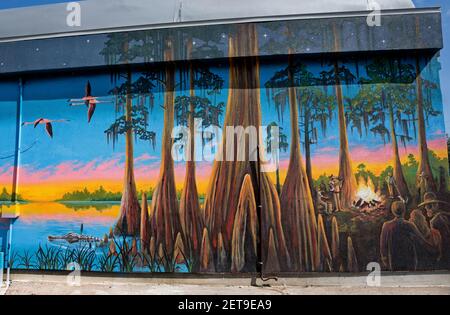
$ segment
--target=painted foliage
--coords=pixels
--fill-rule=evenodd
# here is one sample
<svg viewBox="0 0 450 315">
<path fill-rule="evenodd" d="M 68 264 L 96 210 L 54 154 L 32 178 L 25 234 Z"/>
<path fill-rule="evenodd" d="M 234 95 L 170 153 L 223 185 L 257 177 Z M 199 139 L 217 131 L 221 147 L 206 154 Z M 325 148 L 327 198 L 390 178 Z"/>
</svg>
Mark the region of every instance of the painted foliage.
<svg viewBox="0 0 450 315">
<path fill-rule="evenodd" d="M 368 262 L 378 262 L 387 270 L 449 269 L 448 160 L 437 59 L 405 55 L 398 57 L 383 55 L 347 58 L 322 57 L 306 58 L 291 54 L 290 33 L 287 29 L 284 46 L 289 57 L 277 59 L 236 58 L 248 51 L 253 55 L 276 44 L 265 34 L 258 34 L 254 25 L 240 25 L 234 35 L 211 34 L 207 41 L 197 41 L 194 34 L 186 39 L 188 56 L 209 50 L 212 58 L 221 56 L 213 47 L 226 46 L 231 58 L 226 61 L 171 63 L 176 46 L 170 38 L 162 42 L 139 38 L 123 38 L 123 34 L 110 35 L 102 55 L 109 61 L 142 59 L 146 64 L 140 67 L 26 78 L 24 82 L 19 126 L 16 113 L 17 99 L 0 101 L 1 128 L 5 141 L 0 158 L 1 206 L 15 200 L 20 206 L 20 217 L 15 226 L 14 268 L 62 270 L 73 260 L 84 270 L 135 272 L 255 272 L 259 254 L 266 273 L 321 271 L 355 272 L 365 270 Z M 164 56 L 165 63 L 156 65 L 151 63 L 156 53 Z M 14 162 L 18 164 L 18 185 L 13 187 Z M 2 92 L 18 88 L 3 81 L 0 85 Z M 21 139 L 18 150 L 13 140 L 18 133 Z M 234 127 L 232 134 L 225 127 Z"/>
</svg>

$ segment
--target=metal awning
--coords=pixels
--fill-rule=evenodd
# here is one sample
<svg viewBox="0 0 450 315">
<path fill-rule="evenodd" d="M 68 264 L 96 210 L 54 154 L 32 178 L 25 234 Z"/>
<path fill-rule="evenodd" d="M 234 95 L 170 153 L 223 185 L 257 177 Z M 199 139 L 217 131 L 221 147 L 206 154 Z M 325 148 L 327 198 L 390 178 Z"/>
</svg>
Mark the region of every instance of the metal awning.
<svg viewBox="0 0 450 315">
<path fill-rule="evenodd" d="M 443 47 L 440 8 L 416 9 L 387 9 L 381 13 L 381 26 L 369 26 L 367 22 L 368 11 L 326 13 L 239 18 L 208 21 L 180 22 L 157 26 L 153 25 L 141 26 L 137 25 L 118 29 L 93 29 L 86 33 L 68 33 L 56 35 L 43 35 L 38 39 L 25 38 L 0 41 L 0 74 L 10 74 L 27 72 L 84 69 L 94 67 L 98 68 L 128 64 L 156 63 L 165 61 L 161 48 L 169 37 L 176 47 L 173 61 L 179 61 L 228 58 L 228 38 L 234 34 L 242 23 L 254 23 L 257 31 L 259 45 L 256 56 L 285 56 L 290 47 L 295 54 L 306 55 L 344 53 L 364 53 L 414 51 L 430 51 L 434 53 Z M 141 45 L 145 40 L 149 53 L 126 60 L 105 55 L 107 43 L 111 36 L 115 36 L 116 40 L 129 41 L 128 45 Z M 187 55 L 187 38 L 194 38 L 193 54 Z M 286 37 L 286 29 L 290 29 L 291 39 Z M 243 57 L 250 57 L 252 53 L 248 52 Z"/>
<path fill-rule="evenodd" d="M 66 24 L 67 10 L 67 3 L 61 3 L 4 10 L 0 10 L 0 40 L 16 40 L 31 39 L 53 36 L 78 35 L 121 30 L 177 27 L 191 25 L 219 24 L 242 21 L 264 21 L 278 19 L 291 15 L 306 18 L 316 18 L 322 16 L 344 16 L 352 12 L 364 12 L 365 16 L 371 8 L 368 0 L 277 0 L 230 0 L 224 1 L 210 0 L 84 0 L 78 1 L 81 11 L 81 24 L 77 26 L 70 26 Z M 411 0 L 376 0 L 382 10 L 401 9 L 415 8 Z"/>
</svg>

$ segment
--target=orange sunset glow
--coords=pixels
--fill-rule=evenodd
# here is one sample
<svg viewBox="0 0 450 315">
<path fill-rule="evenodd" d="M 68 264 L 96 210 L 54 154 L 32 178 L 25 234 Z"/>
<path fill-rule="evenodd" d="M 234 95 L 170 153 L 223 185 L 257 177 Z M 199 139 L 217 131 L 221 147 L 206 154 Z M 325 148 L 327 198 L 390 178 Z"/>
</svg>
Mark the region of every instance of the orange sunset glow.
<svg viewBox="0 0 450 315">
<path fill-rule="evenodd" d="M 84 167 L 78 172 L 71 169 L 69 174 L 62 166 L 54 166 L 55 172 L 48 171 L 50 175 L 44 180 L 27 170 L 23 170 L 18 191 L 23 198 L 30 201 L 51 201 L 60 199 L 65 193 L 86 188 L 91 192 L 102 186 L 108 191 L 119 193 L 122 189 L 122 170 L 120 164 L 108 161 L 103 164 L 89 168 Z M 369 170 L 378 175 L 388 166 L 392 157 L 391 146 L 386 146 L 372 150 L 365 148 L 356 148 L 351 151 L 353 158 L 353 167 L 355 171 L 359 163 L 364 163 Z M 316 178 L 324 174 L 338 174 L 338 155 L 329 153 L 313 156 L 313 177 Z M 159 168 L 157 164 L 140 166 L 136 168 L 136 182 L 138 191 L 147 191 L 156 185 L 159 174 Z M 211 165 L 202 162 L 197 168 L 197 180 L 198 192 L 202 194 L 206 193 L 208 187 L 211 169 Z M 430 149 L 434 151 L 438 157 L 444 158 L 448 155 L 445 140 L 434 140 L 429 143 Z M 175 169 L 177 190 L 181 190 L 184 181 L 185 169 L 184 164 L 178 163 Z M 403 148 L 400 150 L 402 163 L 406 163 L 408 154 L 413 154 L 417 157 L 417 148 L 413 146 L 408 146 L 406 152 Z M 283 158 L 280 162 L 280 179 L 284 180 L 289 160 Z M 268 174 L 275 182 L 275 171 Z M 102 180 L 100 171 L 107 175 Z"/>
</svg>

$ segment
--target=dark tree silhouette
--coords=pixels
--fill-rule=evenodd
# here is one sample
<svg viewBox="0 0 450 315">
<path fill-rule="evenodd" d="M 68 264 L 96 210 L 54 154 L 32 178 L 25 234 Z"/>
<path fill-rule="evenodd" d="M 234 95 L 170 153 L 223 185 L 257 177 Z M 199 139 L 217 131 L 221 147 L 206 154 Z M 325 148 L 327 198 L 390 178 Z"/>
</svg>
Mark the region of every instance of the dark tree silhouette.
<svg viewBox="0 0 450 315">
<path fill-rule="evenodd" d="M 281 187 L 279 169 L 279 154 L 282 150 L 282 152 L 287 152 L 289 145 L 287 137 L 283 132 L 283 128 L 278 126 L 277 122 L 271 122 L 267 127 L 266 149 L 268 154 L 272 154 L 276 164 L 276 186 L 278 194 L 282 193 L 281 192 Z M 272 127 L 278 127 L 278 139 L 275 138 L 275 135 L 272 134 Z M 272 148 L 272 144 L 277 144 L 278 152 L 275 152 L 274 148 Z"/>
<path fill-rule="evenodd" d="M 244 161 L 238 161 L 236 152 L 234 152 L 233 161 L 214 161 L 211 179 L 205 202 L 206 226 L 211 237 L 212 247 L 218 251 L 222 245 L 220 240 L 223 239 L 223 247 L 229 252 L 239 244 L 244 244 L 233 237 L 235 229 L 242 228 L 238 223 L 246 221 L 239 215 L 250 215 L 252 207 L 250 188 L 256 189 L 254 195 L 260 197 L 262 220 L 262 225 L 258 227 L 252 226 L 253 221 L 249 222 L 248 229 L 250 234 L 256 228 L 261 229 L 262 258 L 265 259 L 269 250 L 269 228 L 273 229 L 275 251 L 277 252 L 280 265 L 286 268 L 290 265 L 290 261 L 285 242 L 281 219 L 280 205 L 275 187 L 267 175 L 255 166 L 255 162 L 248 159 Z M 260 85 L 259 62 L 258 58 L 235 58 L 249 53 L 255 57 L 258 52 L 258 34 L 255 24 L 240 24 L 233 27 L 233 32 L 229 37 L 228 49 L 230 58 L 229 89 L 224 126 L 241 126 L 245 128 L 252 126 L 261 126 L 261 113 L 259 89 Z M 222 138 L 222 148 L 226 148 L 228 141 L 238 142 L 236 133 L 231 140 L 225 133 Z M 248 263 L 238 265 L 243 268 L 251 265 L 254 257 L 250 256 L 244 260 Z M 250 240 L 245 240 L 244 248 L 255 247 Z M 245 138 L 245 153 L 250 151 L 249 141 Z M 232 252 L 233 257 L 228 257 L 228 264 L 238 257 Z M 245 180 L 250 177 L 251 181 Z M 257 144 L 261 147 L 261 143 Z"/>
<path fill-rule="evenodd" d="M 354 199 L 356 191 L 356 179 L 353 173 L 352 164 L 348 142 L 347 127 L 347 123 L 345 115 L 345 110 L 344 97 L 342 89 L 343 84 L 347 85 L 355 81 L 355 77 L 348 67 L 343 63 L 338 60 L 340 59 L 334 58 L 331 63 L 332 69 L 328 71 L 323 71 L 320 75 L 320 80 L 323 85 L 334 85 L 338 114 L 340 147 L 339 154 L 339 177 L 343 179 L 342 196 L 342 201 L 344 208 L 350 208 Z"/>
<path fill-rule="evenodd" d="M 303 72 L 302 78 L 307 82 L 313 77 L 302 67 L 297 64 L 293 53 L 302 47 L 298 47 L 307 43 L 309 38 L 314 38 L 314 32 L 308 29 L 303 32 L 309 36 L 304 36 L 305 42 L 296 40 L 295 32 L 303 33 L 302 29 L 297 29 L 285 26 L 281 23 L 273 23 L 272 27 L 282 30 L 287 35 L 280 40 L 282 52 L 288 54 L 288 64 L 287 68 L 276 74 L 266 88 L 268 98 L 277 93 L 272 93 L 270 86 L 280 87 L 286 92 L 278 94 L 281 114 L 285 103 L 289 105 L 291 133 L 290 156 L 286 179 L 282 187 L 280 198 L 280 205 L 283 212 L 282 219 L 283 225 L 286 235 L 287 246 L 292 260 L 291 270 L 302 271 L 313 271 L 318 269 L 320 265 L 319 247 L 317 240 L 317 224 L 310 184 L 304 167 L 300 150 L 299 110 L 297 85 L 306 85 L 296 81 L 296 72 Z M 267 42 L 263 47 L 270 50 L 276 45 Z"/>
<path fill-rule="evenodd" d="M 384 58 L 375 58 L 366 68 L 367 78 L 362 78 L 360 82 L 364 84 L 357 95 L 354 99 L 348 99 L 347 114 L 348 121 L 357 129 L 360 136 L 362 135 L 362 124 L 367 132 L 370 123 L 370 130 L 373 134 L 382 138 L 384 142 L 391 142 L 393 153 L 393 174 L 399 194 L 405 199 L 409 199 L 411 195 L 408 188 L 402 168 L 399 152 L 398 141 L 400 140 L 406 148 L 406 142 L 412 140 L 410 133 L 410 125 L 415 125 L 414 119 L 410 119 L 410 115 L 414 116 L 414 95 L 412 87 L 410 83 L 414 80 L 414 68 L 410 65 L 399 60 L 395 60 Z M 401 133 L 396 129 L 401 128 Z"/>
<path fill-rule="evenodd" d="M 430 162 L 428 145 L 426 137 L 426 123 L 429 116 L 437 116 L 439 113 L 433 109 L 432 98 L 432 90 L 437 88 L 437 85 L 433 82 L 425 79 L 422 74 L 421 59 L 417 56 L 415 59 L 416 82 L 416 92 L 417 98 L 416 109 L 417 115 L 418 135 L 419 165 L 417 173 L 417 177 L 424 175 L 426 178 L 427 185 L 426 190 L 436 192 L 437 188 L 436 182 L 434 178 Z M 431 67 L 428 64 L 427 67 Z"/>
<path fill-rule="evenodd" d="M 195 168 L 195 156 L 196 152 L 195 133 L 195 118 L 201 119 L 202 125 L 197 127 L 207 128 L 212 125 L 218 126 L 220 117 L 223 112 L 224 102 L 216 104 L 214 101 L 215 97 L 221 90 L 224 80 L 218 75 L 213 73 L 205 66 L 189 63 L 188 67 L 183 71 L 187 72 L 189 79 L 189 95 L 177 96 L 175 100 L 175 117 L 178 124 L 189 128 L 189 137 L 187 143 L 182 143 L 180 147 L 186 159 L 186 175 L 180 201 L 180 215 L 181 223 L 191 258 L 193 261 L 193 270 L 198 270 L 200 266 L 198 259 L 200 255 L 200 246 L 204 224 L 200 211 L 200 207 L 196 181 Z M 197 96 L 194 92 L 199 89 L 201 95 Z M 205 144 L 203 136 L 201 146 Z"/>
<path fill-rule="evenodd" d="M 148 141 L 155 147 L 155 132 L 148 130 L 148 120 L 149 112 L 153 107 L 153 100 L 152 91 L 154 87 L 154 83 L 143 75 L 133 82 L 131 67 L 128 67 L 126 71 L 113 73 L 112 77 L 115 84 L 119 84 L 109 93 L 115 95 L 116 112 L 121 115 L 117 118 L 105 132 L 106 133 L 108 142 L 112 140 L 113 148 L 118 139 L 119 135 L 125 135 L 126 148 L 124 185 L 122 196 L 119 219 L 116 224 L 115 231 L 118 233 L 123 233 L 131 235 L 135 235 L 139 234 L 140 228 L 140 206 L 137 196 L 134 172 L 133 138 Z M 102 53 L 110 64 L 119 61 L 128 62 L 135 58 L 134 50 L 129 43 L 139 39 L 136 34 L 132 36 L 128 34 L 110 34 Z"/>
<path fill-rule="evenodd" d="M 309 72 L 304 64 L 298 62 L 293 65 L 294 87 L 295 85 L 297 102 L 299 108 L 299 127 L 300 135 L 303 135 L 303 144 L 305 152 L 305 157 L 306 171 L 310 188 L 314 194 L 313 186 L 311 152 L 311 145 L 318 143 L 318 130 L 317 125 L 319 125 L 323 136 L 326 135 L 328 125 L 332 119 L 334 107 L 334 97 L 329 95 L 326 86 L 324 89 L 316 86 L 321 81 L 314 77 L 313 73 Z M 270 91 L 266 94 L 269 98 L 269 102 L 272 101 L 277 110 L 280 120 L 283 120 L 283 114 L 288 102 L 288 68 L 278 72 L 270 79 L 266 82 L 265 87 Z"/>
</svg>

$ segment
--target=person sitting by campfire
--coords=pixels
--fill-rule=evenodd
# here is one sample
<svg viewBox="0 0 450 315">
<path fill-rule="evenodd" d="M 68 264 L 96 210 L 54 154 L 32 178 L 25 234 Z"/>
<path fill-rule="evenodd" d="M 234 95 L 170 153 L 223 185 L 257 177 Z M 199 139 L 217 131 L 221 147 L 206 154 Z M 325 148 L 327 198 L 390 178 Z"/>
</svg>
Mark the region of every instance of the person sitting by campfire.
<svg viewBox="0 0 450 315">
<path fill-rule="evenodd" d="M 341 194 L 341 190 L 343 186 L 343 179 L 339 177 L 332 175 L 331 174 L 329 184 L 330 188 L 330 192 L 332 192 L 335 206 L 334 211 L 336 212 L 343 211 L 342 206 L 340 194 Z"/>
<path fill-rule="evenodd" d="M 406 208 L 405 202 L 400 201 L 394 201 L 391 206 L 391 211 L 395 218 L 383 224 L 380 239 L 380 247 L 381 259 L 384 267 L 391 271 L 413 271 L 417 269 L 419 260 L 418 253 L 425 253 L 431 255 L 436 255 L 437 251 L 434 246 L 427 241 L 422 235 L 416 226 L 412 223 L 404 219 Z"/>
<path fill-rule="evenodd" d="M 423 202 L 424 200 L 424 194 L 429 191 L 428 186 L 428 179 L 427 175 L 423 172 L 421 172 L 417 177 L 416 183 L 417 185 L 417 195 L 418 203 Z"/>
<path fill-rule="evenodd" d="M 438 230 L 442 239 L 442 247 L 443 249 L 440 266 L 446 269 L 450 268 L 450 254 L 448 249 L 450 248 L 450 221 L 448 209 L 449 203 L 437 199 L 436 194 L 432 192 L 428 192 L 424 194 L 424 201 L 417 207 L 425 209 L 426 217 L 429 223 L 430 229 Z M 447 206 L 446 210 L 442 207 L 439 206 Z"/>
<path fill-rule="evenodd" d="M 394 177 L 392 172 L 389 172 L 387 175 L 386 180 L 388 191 L 389 196 L 387 196 L 391 199 L 394 199 L 398 197 L 400 194 L 398 189 L 397 184 Z"/>
<path fill-rule="evenodd" d="M 409 222 L 413 223 L 421 233 L 426 240 L 434 246 L 437 250 L 437 256 L 429 256 L 426 252 L 422 253 L 418 253 L 419 258 L 418 267 L 419 270 L 436 269 L 436 264 L 440 261 L 442 254 L 442 240 L 440 232 L 436 228 L 431 228 L 424 214 L 422 209 L 416 209 L 411 212 Z"/>
<path fill-rule="evenodd" d="M 323 185 L 319 185 L 316 190 L 316 205 L 317 209 L 324 214 L 328 215 L 331 214 L 331 209 L 329 209 L 327 201 L 326 200 L 330 199 L 324 193 L 325 189 L 321 186 Z"/>
</svg>

